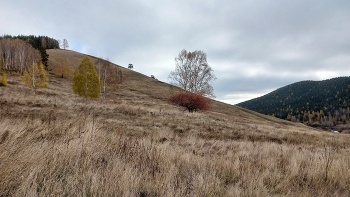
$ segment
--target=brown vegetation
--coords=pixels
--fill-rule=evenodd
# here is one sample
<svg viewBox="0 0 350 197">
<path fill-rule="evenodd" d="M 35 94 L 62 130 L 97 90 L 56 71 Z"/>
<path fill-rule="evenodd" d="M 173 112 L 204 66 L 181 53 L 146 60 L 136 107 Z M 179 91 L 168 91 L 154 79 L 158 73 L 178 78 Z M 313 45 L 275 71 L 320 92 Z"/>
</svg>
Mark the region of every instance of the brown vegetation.
<svg viewBox="0 0 350 197">
<path fill-rule="evenodd" d="M 169 102 L 176 105 L 181 106 L 185 108 L 190 112 L 192 112 L 200 110 L 204 111 L 209 109 L 209 104 L 206 98 L 205 97 L 198 94 L 187 92 L 182 92 L 177 94 L 170 96 L 169 98 Z"/>
<path fill-rule="evenodd" d="M 0 196 L 350 196 L 350 160 L 348 156 L 350 152 L 350 135 L 336 134 L 318 131 L 297 123 L 282 120 L 211 100 L 211 111 L 196 113 L 187 113 L 167 103 L 167 98 L 174 92 L 173 87 L 130 70 L 124 69 L 125 81 L 116 91 L 107 93 L 105 100 L 89 100 L 75 96 L 71 88 L 71 81 L 53 76 L 47 89 L 39 90 L 36 96 L 19 81 L 16 75 L 8 75 L 8 85 L 0 88 Z M 54 54 L 63 51 L 71 65 L 78 65 L 69 60 L 82 55 L 66 50 L 49 51 L 50 55 L 49 66 L 53 66 Z"/>
<path fill-rule="evenodd" d="M 58 60 L 58 64 L 53 67 L 53 73 L 57 76 L 61 77 L 62 78 L 70 78 L 72 74 L 72 70 L 71 66 L 67 60 L 63 58 L 59 58 Z"/>
<path fill-rule="evenodd" d="M 38 88 L 46 88 L 49 78 L 48 74 L 45 69 L 43 64 L 37 65 L 39 64 L 33 64 L 28 70 L 24 72 L 23 76 L 21 76 L 21 80 L 30 88 L 33 89 L 34 93 L 35 95 Z"/>
<path fill-rule="evenodd" d="M 7 84 L 7 77 L 6 72 L 2 71 L 4 72 L 0 72 L 0 86 L 6 86 Z"/>
<path fill-rule="evenodd" d="M 0 40 L 0 69 L 7 70 L 17 71 L 22 73 L 34 64 L 39 62 L 39 58 L 40 56 L 39 52 L 35 49 L 28 43 L 25 41 L 18 39 L 3 38 L 1 39 Z"/>
</svg>

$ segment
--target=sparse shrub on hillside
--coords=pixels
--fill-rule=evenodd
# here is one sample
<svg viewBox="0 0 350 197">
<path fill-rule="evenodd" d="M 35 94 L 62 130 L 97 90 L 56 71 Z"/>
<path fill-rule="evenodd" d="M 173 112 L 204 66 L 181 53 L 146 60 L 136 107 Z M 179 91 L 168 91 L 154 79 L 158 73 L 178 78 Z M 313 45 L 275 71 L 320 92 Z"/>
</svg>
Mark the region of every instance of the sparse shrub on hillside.
<svg viewBox="0 0 350 197">
<path fill-rule="evenodd" d="M 7 77 L 5 73 L 3 73 L 1 74 L 0 72 L 0 86 L 6 86 L 7 84 Z"/>
<path fill-rule="evenodd" d="M 157 80 L 159 80 L 153 75 L 151 75 L 151 78 Z"/>
<path fill-rule="evenodd" d="M 34 93 L 35 94 L 36 94 L 36 90 L 40 88 L 44 88 L 47 87 L 48 81 L 49 79 L 47 71 L 45 69 L 44 65 L 42 64 L 39 65 L 35 63 L 26 71 L 24 73 L 21 79 L 29 88 L 33 89 Z"/>
<path fill-rule="evenodd" d="M 68 61 L 67 60 L 63 58 L 59 58 L 58 63 L 59 64 L 54 67 L 53 71 L 55 74 L 55 75 L 63 78 L 66 77 L 70 77 L 71 75 L 72 68 Z"/>
<path fill-rule="evenodd" d="M 78 68 L 75 69 L 73 79 L 73 85 L 72 85 L 74 93 L 78 94 L 80 96 L 94 98 L 99 98 L 100 96 L 100 91 L 101 83 L 98 75 L 94 67 L 94 65 L 92 61 L 87 57 L 85 57 L 81 62 Z"/>
<path fill-rule="evenodd" d="M 184 107 L 190 112 L 192 112 L 200 110 L 205 110 L 209 109 L 209 105 L 208 100 L 204 97 L 198 94 L 187 92 L 182 92 L 184 93 L 179 93 L 174 95 L 169 98 L 169 101 L 174 104 Z"/>
</svg>

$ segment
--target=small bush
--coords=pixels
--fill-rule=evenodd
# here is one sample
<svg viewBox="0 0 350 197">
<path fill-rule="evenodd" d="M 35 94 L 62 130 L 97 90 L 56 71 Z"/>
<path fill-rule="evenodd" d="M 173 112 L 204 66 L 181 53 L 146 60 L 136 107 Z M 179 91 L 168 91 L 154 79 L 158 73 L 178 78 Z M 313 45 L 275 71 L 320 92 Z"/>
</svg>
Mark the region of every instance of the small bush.
<svg viewBox="0 0 350 197">
<path fill-rule="evenodd" d="M 1 74 L 0 72 L 0 86 L 6 86 L 7 84 L 7 78 L 5 73 Z"/>
<path fill-rule="evenodd" d="M 186 92 L 182 93 L 179 93 L 174 95 L 169 98 L 169 102 L 186 108 L 189 112 L 192 112 L 200 110 L 205 110 L 209 109 L 209 105 L 208 100 L 204 97 L 198 94 L 197 94 Z"/>
</svg>

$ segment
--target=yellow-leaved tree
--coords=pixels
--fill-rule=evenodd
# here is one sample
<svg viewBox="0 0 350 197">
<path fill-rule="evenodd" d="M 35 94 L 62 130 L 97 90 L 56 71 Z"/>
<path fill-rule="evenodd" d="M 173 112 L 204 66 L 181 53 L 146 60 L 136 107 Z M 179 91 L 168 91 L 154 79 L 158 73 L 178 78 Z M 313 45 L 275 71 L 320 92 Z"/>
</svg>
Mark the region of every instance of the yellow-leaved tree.
<svg viewBox="0 0 350 197">
<path fill-rule="evenodd" d="M 92 61 L 87 57 L 85 57 L 81 62 L 78 68 L 75 69 L 73 78 L 73 82 L 72 86 L 74 93 L 78 94 L 80 96 L 94 98 L 99 98 L 100 94 L 100 89 L 101 85 L 99 77 L 94 67 L 94 65 Z"/>
<path fill-rule="evenodd" d="M 29 88 L 33 89 L 34 93 L 35 94 L 36 94 L 36 90 L 40 88 L 44 88 L 47 87 L 49 79 L 47 71 L 46 71 L 44 66 L 41 62 L 39 66 L 37 63 L 34 63 L 33 65 L 26 70 L 21 78 L 21 79 Z"/>
<path fill-rule="evenodd" d="M 7 84 L 7 77 L 5 71 L 1 72 L 0 70 L 0 86 L 6 86 Z"/>
</svg>

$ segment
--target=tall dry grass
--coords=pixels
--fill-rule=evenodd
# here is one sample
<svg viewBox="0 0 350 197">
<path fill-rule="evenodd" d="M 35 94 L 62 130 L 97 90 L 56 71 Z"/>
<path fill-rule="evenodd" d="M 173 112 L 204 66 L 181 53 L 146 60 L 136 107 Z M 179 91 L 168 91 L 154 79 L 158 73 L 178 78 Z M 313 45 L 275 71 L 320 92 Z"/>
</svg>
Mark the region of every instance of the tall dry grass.
<svg viewBox="0 0 350 197">
<path fill-rule="evenodd" d="M 34 95 L 12 76 L 7 87 L 0 87 L 0 196 L 350 196 L 350 158 L 349 137 L 345 135 L 337 135 L 317 131 L 304 126 L 275 119 L 235 108 L 234 112 L 227 113 L 216 108 L 206 113 L 189 113 L 162 101 L 134 91 L 123 95 L 110 94 L 105 101 L 91 100 L 75 97 L 68 88 L 69 82 L 59 79 L 53 79 L 48 89 L 40 90 L 39 95 Z"/>
</svg>

